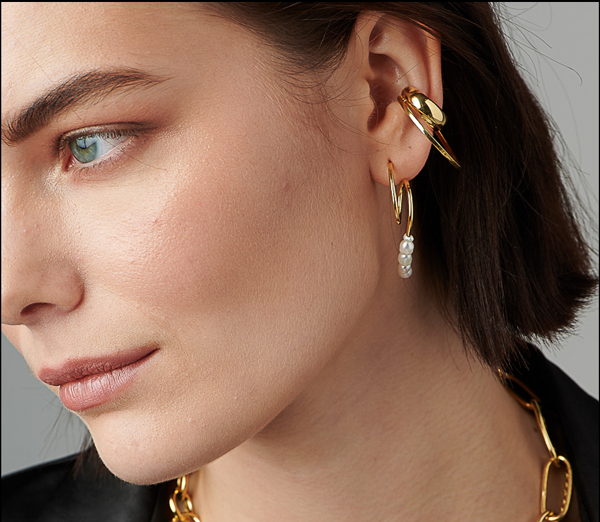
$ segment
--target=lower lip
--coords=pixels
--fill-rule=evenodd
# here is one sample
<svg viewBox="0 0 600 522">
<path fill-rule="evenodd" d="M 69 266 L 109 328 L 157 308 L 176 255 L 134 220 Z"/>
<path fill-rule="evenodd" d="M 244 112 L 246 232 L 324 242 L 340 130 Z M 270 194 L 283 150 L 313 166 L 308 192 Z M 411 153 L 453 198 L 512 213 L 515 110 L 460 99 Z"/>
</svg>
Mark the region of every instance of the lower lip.
<svg viewBox="0 0 600 522">
<path fill-rule="evenodd" d="M 90 408 L 99 406 L 113 399 L 132 384 L 136 375 L 155 352 L 155 350 L 141 359 L 129 365 L 104 373 L 90 375 L 81 379 L 60 386 L 59 391 L 59 397 L 64 406 L 70 410 L 75 411 L 82 411 Z"/>
</svg>

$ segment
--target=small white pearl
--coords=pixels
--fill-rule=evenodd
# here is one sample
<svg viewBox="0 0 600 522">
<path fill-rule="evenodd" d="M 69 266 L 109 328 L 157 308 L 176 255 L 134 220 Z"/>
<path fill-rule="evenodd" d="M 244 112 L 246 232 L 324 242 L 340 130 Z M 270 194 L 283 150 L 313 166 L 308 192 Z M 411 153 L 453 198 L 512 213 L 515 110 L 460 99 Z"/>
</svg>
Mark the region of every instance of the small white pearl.
<svg viewBox="0 0 600 522">
<path fill-rule="evenodd" d="M 411 255 L 413 253 L 414 249 L 414 242 L 405 240 L 400 243 L 399 250 L 401 254 Z"/>
<path fill-rule="evenodd" d="M 400 254 L 399 253 L 398 260 L 399 264 L 404 266 L 408 266 L 412 264 L 412 255 Z"/>
<path fill-rule="evenodd" d="M 405 279 L 409 278 L 412 274 L 412 268 L 408 268 L 410 269 L 407 271 L 405 271 L 401 270 L 401 265 L 399 265 L 398 273 L 400 277 Z"/>
</svg>

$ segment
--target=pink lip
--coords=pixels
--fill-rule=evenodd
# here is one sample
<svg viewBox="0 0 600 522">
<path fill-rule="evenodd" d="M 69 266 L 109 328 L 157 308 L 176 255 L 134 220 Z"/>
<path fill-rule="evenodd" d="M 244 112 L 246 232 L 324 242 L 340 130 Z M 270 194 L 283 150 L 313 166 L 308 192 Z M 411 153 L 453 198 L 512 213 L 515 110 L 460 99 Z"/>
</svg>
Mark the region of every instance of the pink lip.
<svg viewBox="0 0 600 522">
<path fill-rule="evenodd" d="M 76 360 L 68 362 L 55 369 L 43 368 L 38 372 L 38 378 L 47 384 L 54 386 L 60 386 L 59 395 L 65 407 L 74 411 L 80 411 L 103 404 L 123 391 L 133 382 L 133 378 L 144 363 L 148 361 L 152 355 L 157 349 L 155 345 L 144 346 L 130 352 L 108 356 Z"/>
</svg>

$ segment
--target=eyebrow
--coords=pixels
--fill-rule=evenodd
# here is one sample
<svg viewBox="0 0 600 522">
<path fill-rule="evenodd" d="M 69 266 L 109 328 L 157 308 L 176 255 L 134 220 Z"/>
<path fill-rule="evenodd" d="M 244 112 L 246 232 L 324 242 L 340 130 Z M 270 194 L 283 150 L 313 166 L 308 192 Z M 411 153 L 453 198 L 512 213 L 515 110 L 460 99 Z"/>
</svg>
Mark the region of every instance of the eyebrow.
<svg viewBox="0 0 600 522">
<path fill-rule="evenodd" d="M 156 75 L 136 69 L 128 68 L 106 70 L 91 71 L 74 75 L 57 86 L 52 88 L 38 98 L 28 107 L 20 111 L 18 115 L 1 124 L 1 141 L 8 146 L 14 146 L 28 138 L 45 127 L 58 116 L 75 108 L 93 104 L 114 93 L 135 90 L 139 90 L 165 82 L 171 78 Z"/>
</svg>

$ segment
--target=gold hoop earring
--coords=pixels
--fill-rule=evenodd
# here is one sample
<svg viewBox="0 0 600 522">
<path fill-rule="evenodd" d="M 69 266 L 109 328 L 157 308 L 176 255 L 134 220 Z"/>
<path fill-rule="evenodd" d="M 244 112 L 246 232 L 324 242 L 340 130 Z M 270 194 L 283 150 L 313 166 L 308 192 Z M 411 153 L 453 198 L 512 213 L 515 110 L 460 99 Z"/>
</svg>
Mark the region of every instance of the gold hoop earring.
<svg viewBox="0 0 600 522">
<path fill-rule="evenodd" d="M 408 216 L 406 230 L 399 247 L 398 264 L 398 272 L 399 276 L 405 279 L 412 275 L 412 255 L 414 251 L 414 237 L 410 234 L 413 221 L 413 203 L 410 185 L 407 179 L 403 179 L 400 183 L 398 195 L 396 192 L 392 162 L 388 160 L 388 171 L 392 195 L 392 200 L 394 208 L 395 216 L 398 225 L 401 225 L 402 202 L 402 198 L 405 187 L 408 204 Z"/>
<path fill-rule="evenodd" d="M 440 129 L 446 122 L 446 116 L 442 109 L 424 94 L 416 89 L 410 86 L 403 89 L 402 93 L 398 97 L 398 101 L 413 122 L 443 156 L 456 168 L 460 168 L 457 158 L 441 133 Z M 419 114 L 426 124 L 432 128 L 433 136 L 421 123 L 417 118 L 413 110 Z"/>
</svg>

